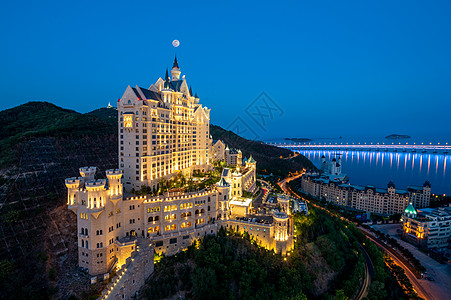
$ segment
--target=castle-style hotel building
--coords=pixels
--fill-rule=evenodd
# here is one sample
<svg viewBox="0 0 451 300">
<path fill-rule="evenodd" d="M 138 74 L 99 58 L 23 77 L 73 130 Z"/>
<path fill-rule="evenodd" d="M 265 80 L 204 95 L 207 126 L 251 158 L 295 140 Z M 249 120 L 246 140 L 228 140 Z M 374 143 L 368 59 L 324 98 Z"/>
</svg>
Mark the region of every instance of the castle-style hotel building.
<svg viewBox="0 0 451 300">
<path fill-rule="evenodd" d="M 193 95 L 175 59 L 170 78 L 167 71 L 164 79 L 160 78 L 148 88 L 128 86 L 118 103 L 119 169 L 106 171 L 106 179 L 95 179 L 96 167 L 80 168 L 80 176 L 66 179 L 68 191 L 67 207 L 77 214 L 79 265 L 93 275 L 106 274 L 115 267 L 124 266 L 139 251 L 155 252 L 171 255 L 186 248 L 196 240 L 207 234 L 216 234 L 221 227 L 247 233 L 265 248 L 284 254 L 293 247 L 293 227 L 289 204 L 262 219 L 251 215 L 253 200 L 243 197 L 243 192 L 256 193 L 256 161 L 251 157 L 243 159 L 241 151 L 227 148 L 221 140 L 213 143 L 209 133 L 210 109 L 202 106 L 197 95 Z M 204 189 L 188 192 L 183 189 L 173 189 L 155 196 L 133 196 L 130 192 L 138 190 L 144 185 L 157 192 L 164 181 L 183 176 L 191 179 L 194 171 L 204 172 L 213 169 L 213 160 L 225 160 L 228 168 L 223 169 L 220 180 Z M 153 264 L 153 260 L 145 259 L 146 264 Z"/>
</svg>

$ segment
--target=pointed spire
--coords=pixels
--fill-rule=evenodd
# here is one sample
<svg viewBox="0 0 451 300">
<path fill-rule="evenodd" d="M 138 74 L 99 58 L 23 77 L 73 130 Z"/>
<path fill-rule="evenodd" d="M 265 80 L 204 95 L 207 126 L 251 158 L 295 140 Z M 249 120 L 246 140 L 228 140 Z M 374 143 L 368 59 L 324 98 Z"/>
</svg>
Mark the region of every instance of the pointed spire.
<svg viewBox="0 0 451 300">
<path fill-rule="evenodd" d="M 194 97 L 197 98 L 199 98 L 197 94 L 197 92 Z"/>
<path fill-rule="evenodd" d="M 192 87 L 190 86 L 189 90 L 190 96 L 193 96 Z"/>
<path fill-rule="evenodd" d="M 176 55 L 175 56 L 174 63 L 173 64 L 173 68 L 175 68 L 179 69 L 178 63 Z"/>
<path fill-rule="evenodd" d="M 165 81 L 169 81 L 168 69 L 166 69 L 165 80 Z"/>
</svg>

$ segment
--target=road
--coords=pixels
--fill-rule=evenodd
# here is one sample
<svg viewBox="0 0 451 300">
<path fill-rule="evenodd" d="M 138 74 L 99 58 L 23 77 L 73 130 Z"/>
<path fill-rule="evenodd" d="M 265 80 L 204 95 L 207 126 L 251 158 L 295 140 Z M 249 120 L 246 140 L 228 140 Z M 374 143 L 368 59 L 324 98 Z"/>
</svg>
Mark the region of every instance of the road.
<svg viewBox="0 0 451 300">
<path fill-rule="evenodd" d="M 283 191 L 288 194 L 289 192 L 287 187 L 287 183 L 300 177 L 304 174 L 302 172 L 301 174 L 290 177 L 288 177 L 278 182 L 278 184 Z M 295 195 L 297 195 L 294 193 L 290 193 Z"/>
<path fill-rule="evenodd" d="M 360 300 L 368 296 L 369 287 L 371 283 L 371 280 L 374 275 L 374 270 L 373 265 L 371 259 L 366 251 L 361 244 L 360 247 L 364 255 L 365 261 L 365 275 L 363 283 L 359 291 L 355 297 L 353 298 L 356 300 Z"/>
<path fill-rule="evenodd" d="M 402 226 L 399 224 L 384 224 L 382 225 L 372 225 L 373 228 L 391 236 L 391 237 L 396 239 L 399 244 L 411 252 L 421 263 L 427 270 L 426 276 L 434 278 L 434 281 L 424 280 L 418 280 L 422 287 L 432 295 L 436 299 L 447 299 L 451 293 L 451 285 L 449 284 L 451 281 L 451 263 L 441 264 L 413 245 L 402 240 L 398 231 Z"/>
<path fill-rule="evenodd" d="M 394 254 L 392 249 L 386 245 L 382 243 L 380 243 L 373 238 L 372 235 L 367 232 L 363 230 L 368 238 L 373 242 L 380 248 L 385 251 L 389 255 L 392 260 L 396 262 L 400 267 L 402 267 L 405 272 L 406 275 L 409 279 L 414 289 L 420 297 L 421 297 L 425 299 L 432 299 L 430 300 L 436 299 L 429 292 L 425 290 L 419 281 L 416 277 L 416 275 L 412 272 L 408 266 L 407 266 Z"/>
</svg>

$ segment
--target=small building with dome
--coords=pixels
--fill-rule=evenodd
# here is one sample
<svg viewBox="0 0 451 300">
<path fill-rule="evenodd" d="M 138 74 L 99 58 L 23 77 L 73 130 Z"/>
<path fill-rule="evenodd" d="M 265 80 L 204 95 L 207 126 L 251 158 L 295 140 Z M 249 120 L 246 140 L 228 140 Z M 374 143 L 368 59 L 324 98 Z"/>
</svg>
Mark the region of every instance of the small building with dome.
<svg viewBox="0 0 451 300">
<path fill-rule="evenodd" d="M 415 246 L 427 248 L 445 248 L 450 246 L 451 230 L 451 207 L 428 208 L 416 209 L 415 208 L 411 201 L 404 211 L 402 218 L 403 229 L 402 234 L 402 238 Z"/>
</svg>

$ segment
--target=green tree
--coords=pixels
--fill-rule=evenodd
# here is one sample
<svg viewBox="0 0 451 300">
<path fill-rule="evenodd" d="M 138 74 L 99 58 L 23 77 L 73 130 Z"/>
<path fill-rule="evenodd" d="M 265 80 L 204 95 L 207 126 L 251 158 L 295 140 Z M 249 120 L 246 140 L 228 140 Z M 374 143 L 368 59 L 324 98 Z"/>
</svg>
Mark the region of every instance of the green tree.
<svg viewBox="0 0 451 300">
<path fill-rule="evenodd" d="M 215 271 L 210 268 L 197 267 L 194 271 L 192 275 L 193 289 L 194 299 L 216 299 L 217 281 Z"/>
</svg>

